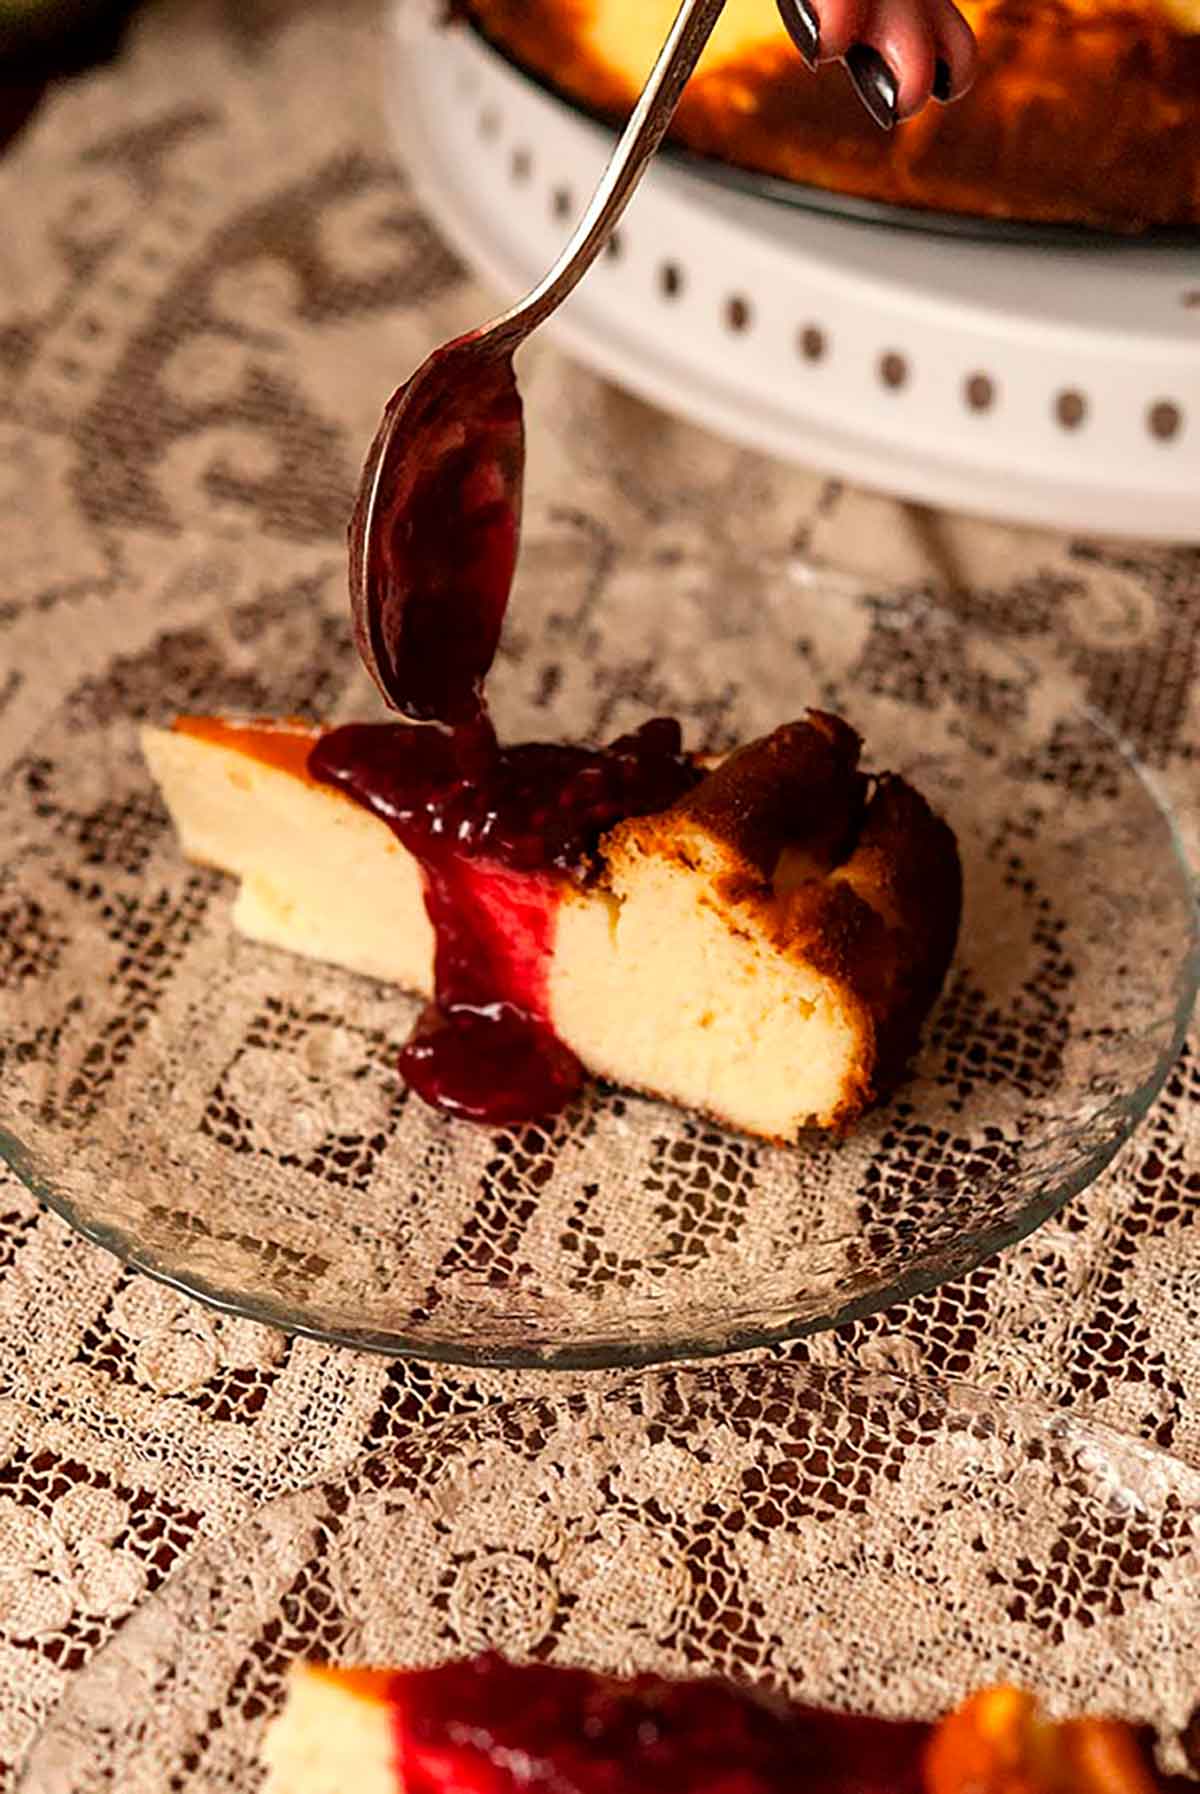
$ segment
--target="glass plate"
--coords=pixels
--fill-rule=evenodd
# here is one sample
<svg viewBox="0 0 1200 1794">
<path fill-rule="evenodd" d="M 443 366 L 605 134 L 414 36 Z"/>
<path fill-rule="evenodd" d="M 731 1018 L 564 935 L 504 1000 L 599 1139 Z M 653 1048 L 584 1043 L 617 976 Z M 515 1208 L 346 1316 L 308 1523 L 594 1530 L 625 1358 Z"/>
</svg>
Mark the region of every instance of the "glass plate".
<svg viewBox="0 0 1200 1794">
<path fill-rule="evenodd" d="M 1120 1711 L 1154 1725 L 1169 1749 L 1200 1691 L 1200 1631 L 1194 1626 L 1200 1474 L 1104 1428 L 957 1389 L 798 1365 L 760 1365 L 651 1375 L 595 1399 L 523 1400 L 436 1428 L 321 1485 L 266 1506 L 248 1524 L 202 1552 L 139 1611 L 73 1684 L 29 1760 L 20 1794 L 211 1794 L 252 1788 L 264 1721 L 278 1706 L 286 1667 L 298 1658 L 404 1665 L 437 1661 L 489 1647 L 617 1672 L 718 1673 L 769 1684 L 800 1700 L 906 1716 L 935 1716 L 978 1685 L 1008 1679 L 1041 1694 L 1055 1709 Z"/>
<path fill-rule="evenodd" d="M 505 733 L 606 737 L 662 709 L 680 714 L 696 746 L 751 738 L 814 703 L 847 715 L 866 737 L 868 765 L 905 772 L 954 823 L 965 864 L 965 918 L 959 953 L 909 1082 L 843 1143 L 818 1136 L 781 1151 L 630 1093 L 595 1087 L 554 1123 L 499 1132 L 448 1121 L 405 1094 L 394 1069 L 415 1005 L 395 990 L 242 941 L 231 931 L 232 883 L 183 863 L 139 754 L 133 716 L 200 708 L 343 713 L 363 700 L 343 624 L 283 601 L 214 619 L 211 641 L 237 638 L 228 658 L 170 632 L 80 691 L 46 727 L 0 799 L 0 1064 L 0 1150 L 29 1185 L 86 1236 L 174 1285 L 247 1316 L 352 1345 L 476 1364 L 596 1366 L 729 1351 L 842 1322 L 958 1274 L 1030 1231 L 1099 1173 L 1142 1117 L 1176 1055 L 1197 985 L 1195 912 L 1173 824 L 1116 738 L 1074 702 L 1071 683 L 908 590 L 881 592 L 711 542 L 671 548 L 659 536 L 591 570 L 586 542 L 568 562 L 533 547 L 495 690 Z"/>
</svg>

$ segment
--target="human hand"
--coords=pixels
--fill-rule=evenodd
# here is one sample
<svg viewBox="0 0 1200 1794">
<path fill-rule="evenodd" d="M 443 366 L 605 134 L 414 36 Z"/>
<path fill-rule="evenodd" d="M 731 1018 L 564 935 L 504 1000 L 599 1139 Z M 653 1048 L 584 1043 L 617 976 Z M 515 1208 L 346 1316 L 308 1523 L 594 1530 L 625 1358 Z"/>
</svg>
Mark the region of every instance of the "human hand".
<svg viewBox="0 0 1200 1794">
<path fill-rule="evenodd" d="M 842 60 L 861 99 L 878 124 L 886 129 L 919 111 L 932 98 L 944 104 L 963 95 L 973 81 L 978 53 L 972 30 L 952 0 L 777 0 L 780 15 L 795 45 L 812 68 L 831 60 Z"/>
</svg>

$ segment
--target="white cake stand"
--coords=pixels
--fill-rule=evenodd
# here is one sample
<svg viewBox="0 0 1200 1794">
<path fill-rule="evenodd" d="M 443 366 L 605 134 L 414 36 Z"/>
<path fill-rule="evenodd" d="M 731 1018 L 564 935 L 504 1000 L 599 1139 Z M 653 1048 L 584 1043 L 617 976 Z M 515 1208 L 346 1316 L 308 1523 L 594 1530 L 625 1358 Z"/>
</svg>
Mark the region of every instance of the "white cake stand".
<svg viewBox="0 0 1200 1794">
<path fill-rule="evenodd" d="M 753 447 L 908 497 L 1002 518 L 1162 540 L 1200 540 L 1200 253 L 1187 248 L 1108 246 L 1049 247 L 961 240 L 810 214 L 719 186 L 679 165 L 651 169 L 608 256 L 554 322 L 558 338 L 578 359 L 646 398 Z M 440 29 L 421 0 L 403 0 L 395 15 L 392 113 L 403 154 L 423 202 L 466 263 L 507 298 L 525 290 L 548 265 L 598 177 L 612 136 L 527 80 L 469 31 Z"/>
</svg>

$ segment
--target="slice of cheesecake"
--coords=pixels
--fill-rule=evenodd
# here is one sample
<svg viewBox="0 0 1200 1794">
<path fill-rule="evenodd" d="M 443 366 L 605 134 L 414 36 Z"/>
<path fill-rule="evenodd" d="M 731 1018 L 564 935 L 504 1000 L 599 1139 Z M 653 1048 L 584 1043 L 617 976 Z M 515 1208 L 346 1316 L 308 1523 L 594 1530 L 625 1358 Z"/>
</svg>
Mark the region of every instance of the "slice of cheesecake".
<svg viewBox="0 0 1200 1794">
<path fill-rule="evenodd" d="M 444 935 L 447 903 L 469 909 L 470 931 L 557 1038 L 591 1073 L 709 1114 L 750 1134 L 791 1142 L 807 1127 L 844 1129 L 899 1078 L 950 962 L 959 920 L 961 877 L 953 832 L 903 779 L 863 775 L 858 735 L 837 719 L 815 713 L 736 752 L 712 768 L 692 767 L 682 796 L 653 813 L 629 816 L 600 832 L 585 869 L 524 865 L 511 842 L 503 857 L 478 844 L 463 858 L 445 848 L 445 803 L 436 880 L 394 832 L 404 781 L 396 777 L 371 809 L 348 773 L 344 787 L 313 775 L 331 735 L 301 723 L 261 725 L 198 717 L 143 731 L 144 749 L 188 856 L 240 879 L 233 923 L 245 935 L 428 995 L 434 988 L 436 914 Z M 389 744 L 380 727 L 340 733 L 367 737 L 375 760 Z"/>
<path fill-rule="evenodd" d="M 670 1680 L 646 1674 L 625 1680 L 541 1664 L 515 1665 L 489 1654 L 432 1669 L 397 1672 L 294 1666 L 284 1708 L 269 1729 L 262 1753 L 268 1770 L 264 1794 L 505 1794 L 541 1790 L 543 1794 L 771 1794 L 806 1788 L 825 1794 L 920 1794 L 920 1757 L 929 1728 L 919 1724 L 861 1719 L 763 1701 L 715 1679 Z"/>
<path fill-rule="evenodd" d="M 1052 1721 L 1029 1694 L 1004 1686 L 982 1690 L 934 1725 L 853 1715 L 765 1700 L 716 1680 L 669 1680 L 647 1674 L 624 1680 L 541 1664 L 515 1665 L 490 1654 L 430 1669 L 407 1671 L 345 1670 L 297 1663 L 289 1675 L 285 1705 L 268 1729 L 263 1751 L 269 1794 L 530 1794 L 810 1794 L 1193 1794 L 1197 1784 L 1157 1772 L 1149 1733 L 1122 1721 L 1093 1716 Z"/>
</svg>

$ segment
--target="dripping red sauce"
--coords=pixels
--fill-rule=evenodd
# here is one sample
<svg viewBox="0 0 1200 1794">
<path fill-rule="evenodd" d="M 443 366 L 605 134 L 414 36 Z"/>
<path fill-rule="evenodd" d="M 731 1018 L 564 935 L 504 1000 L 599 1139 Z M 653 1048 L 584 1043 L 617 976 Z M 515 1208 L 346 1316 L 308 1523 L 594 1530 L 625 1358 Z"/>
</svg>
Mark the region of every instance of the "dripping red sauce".
<svg viewBox="0 0 1200 1794">
<path fill-rule="evenodd" d="M 803 1788 L 809 1794 L 920 1794 L 922 1758 L 930 1728 L 920 1723 L 892 1722 L 797 1707 L 771 1707 L 715 1680 L 670 1681 L 646 1674 L 623 1682 L 576 1670 L 536 1664 L 514 1666 L 491 1654 L 470 1661 L 390 1676 L 386 1695 L 393 1704 L 397 1781 L 410 1794 L 507 1794 L 540 1789 L 548 1794 L 777 1794 Z"/>
<path fill-rule="evenodd" d="M 700 776 L 683 752 L 678 724 L 660 719 L 605 747 L 499 743 L 486 710 L 484 685 L 499 642 L 518 550 L 524 459 L 522 407 L 510 361 L 486 362 L 465 380 L 443 350 L 390 402 L 368 463 L 367 494 L 351 522 L 351 595 L 356 637 L 364 663 L 403 722 L 343 727 L 321 737 L 306 762 L 309 777 L 338 789 L 385 822 L 420 865 L 435 941 L 435 995 L 400 1057 L 401 1074 L 422 1099 L 457 1116 L 501 1126 L 547 1116 L 564 1107 L 582 1083 L 582 1066 L 553 1029 L 549 988 L 558 905 L 565 881 L 588 882 L 602 833 L 624 818 L 664 809 L 685 793 Z"/>
<path fill-rule="evenodd" d="M 411 724 L 350 725 L 322 737 L 308 757 L 309 776 L 338 788 L 385 822 L 422 868 L 426 905 L 435 933 L 435 997 L 400 1056 L 401 1075 L 423 1099 L 460 1117 L 496 1124 L 520 1122 L 557 1112 L 577 1092 L 584 1076 L 578 1059 L 555 1035 L 550 1015 L 549 985 L 556 917 L 565 879 L 584 885 L 594 874 L 599 836 L 623 818 L 664 809 L 695 784 L 697 773 L 682 751 L 678 724 L 659 719 L 601 749 L 533 743 L 504 748 L 480 735 Z"/>
</svg>

